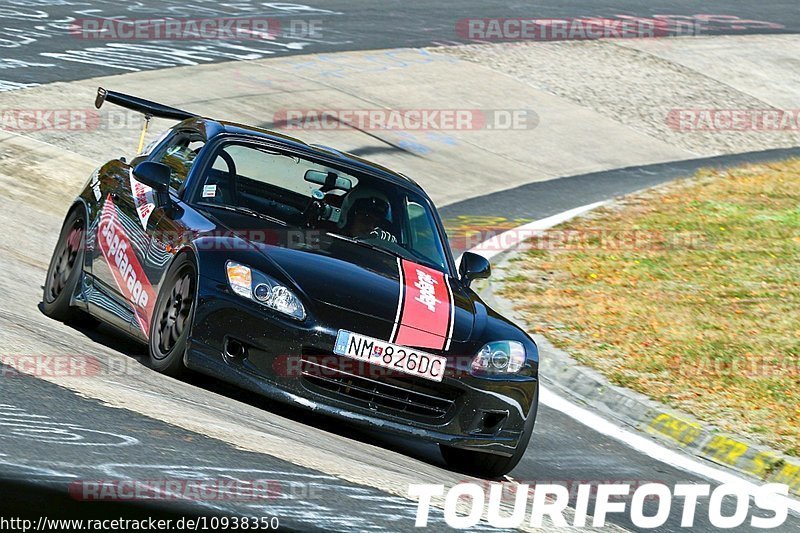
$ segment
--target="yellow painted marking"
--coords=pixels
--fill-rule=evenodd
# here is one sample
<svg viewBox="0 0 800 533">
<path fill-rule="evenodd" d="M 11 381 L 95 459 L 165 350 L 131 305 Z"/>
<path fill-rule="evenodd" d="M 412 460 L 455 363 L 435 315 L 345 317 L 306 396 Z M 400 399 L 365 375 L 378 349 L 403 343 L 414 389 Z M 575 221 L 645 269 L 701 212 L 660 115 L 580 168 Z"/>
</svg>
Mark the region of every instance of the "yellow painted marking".
<svg viewBox="0 0 800 533">
<path fill-rule="evenodd" d="M 796 490 L 800 489 L 800 465 L 787 463 L 779 470 L 777 475 L 770 481 L 777 483 L 787 484 L 792 490 Z"/>
<path fill-rule="evenodd" d="M 716 436 L 705 446 L 703 451 L 714 459 L 721 462 L 732 465 L 736 464 L 739 458 L 747 452 L 750 447 L 745 444 L 723 436 Z"/>
<path fill-rule="evenodd" d="M 662 413 L 650 422 L 647 430 L 652 433 L 658 433 L 666 436 L 681 444 L 686 445 L 693 443 L 701 435 L 701 425 L 694 423 L 685 421 L 668 414 Z"/>
<path fill-rule="evenodd" d="M 781 460 L 775 453 L 762 451 L 755 456 L 753 460 L 753 465 L 747 469 L 753 474 L 763 478 L 765 476 L 773 470 L 776 464 L 780 462 Z"/>
</svg>

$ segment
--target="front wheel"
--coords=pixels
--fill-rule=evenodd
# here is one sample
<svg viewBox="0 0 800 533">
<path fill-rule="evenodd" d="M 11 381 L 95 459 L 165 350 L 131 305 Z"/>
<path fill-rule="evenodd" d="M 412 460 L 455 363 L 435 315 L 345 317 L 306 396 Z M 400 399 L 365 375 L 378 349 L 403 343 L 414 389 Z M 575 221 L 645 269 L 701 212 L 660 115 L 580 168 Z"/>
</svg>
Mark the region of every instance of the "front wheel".
<svg viewBox="0 0 800 533">
<path fill-rule="evenodd" d="M 489 453 L 466 450 L 440 444 L 440 450 L 448 467 L 459 472 L 487 479 L 495 479 L 500 478 L 513 470 L 521 460 L 528 446 L 532 433 L 538 409 L 538 393 L 527 419 L 521 437 L 512 456 L 503 456 Z"/>
<path fill-rule="evenodd" d="M 161 373 L 173 376 L 179 375 L 185 368 L 183 362 L 192 321 L 197 287 L 197 270 L 194 262 L 189 255 L 180 255 L 169 269 L 161 288 L 155 306 L 150 328 L 149 349 L 149 361 L 152 368 Z"/>
</svg>

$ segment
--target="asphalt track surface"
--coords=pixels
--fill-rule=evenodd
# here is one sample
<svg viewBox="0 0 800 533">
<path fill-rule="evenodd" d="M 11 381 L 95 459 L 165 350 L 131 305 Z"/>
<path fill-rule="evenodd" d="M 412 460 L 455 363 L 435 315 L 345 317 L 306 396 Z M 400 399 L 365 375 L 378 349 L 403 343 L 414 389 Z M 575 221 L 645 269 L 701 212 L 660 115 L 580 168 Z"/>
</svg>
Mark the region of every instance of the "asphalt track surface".
<svg viewBox="0 0 800 533">
<path fill-rule="evenodd" d="M 458 21 L 477 18 L 524 18 L 551 19 L 601 17 L 620 20 L 624 17 L 666 17 L 685 33 L 706 34 L 796 33 L 800 27 L 800 11 L 795 0 L 772 0 L 768 2 L 748 2 L 740 0 L 714 0 L 702 2 L 691 0 L 606 0 L 600 3 L 589 0 L 543 0 L 534 2 L 494 0 L 444 0 L 433 2 L 425 0 L 299 0 L 295 3 L 279 3 L 248 0 L 226 3 L 209 0 L 139 0 L 128 2 L 113 0 L 4 0 L 0 8 L 0 90 L 56 81 L 66 81 L 140 70 L 283 55 L 424 46 L 470 42 L 469 37 L 456 29 Z M 82 33 L 69 31 L 70 26 L 87 19 L 153 20 L 164 17 L 183 19 L 264 17 L 278 21 L 281 31 L 270 40 L 212 41 L 189 40 L 162 42 L 145 40 L 106 40 L 81 38 Z"/>
<path fill-rule="evenodd" d="M 250 452 L 126 409 L 113 408 L 59 386 L 29 376 L 4 377 L 0 389 L 0 480 L 0 508 L 4 514 L 37 516 L 52 509 L 70 510 L 77 515 L 122 512 L 116 506 L 94 502 L 78 503 L 65 497 L 65 487 L 78 480 L 198 477 L 269 478 L 280 484 L 276 496 L 266 502 L 170 502 L 123 509 L 131 513 L 179 515 L 240 514 L 280 517 L 283 526 L 300 530 L 412 530 L 416 504 L 366 485 L 353 483 L 265 454 Z M 225 56 L 216 47 L 190 57 L 191 61 L 203 62 L 262 57 L 269 55 L 417 46 L 458 41 L 454 22 L 465 17 L 564 17 L 711 13 L 782 24 L 783 28 L 718 29 L 728 33 L 795 31 L 800 27 L 800 13 L 795 2 L 756 3 L 728 1 L 704 2 L 674 1 L 641 3 L 641 1 L 607 1 L 600 6 L 587 1 L 567 2 L 508 3 L 496 1 L 426 2 L 304 2 L 309 6 L 334 12 L 304 11 L 303 16 L 324 20 L 324 40 L 305 41 L 302 46 L 246 44 L 250 51 L 228 47 Z M 115 57 L 113 61 L 75 62 L 72 50 L 107 46 L 48 31 L 48 23 L 60 24 L 83 9 L 100 9 L 81 16 L 162 17 L 166 11 L 178 17 L 242 15 L 218 11 L 217 2 L 91 2 L 43 2 L 28 1 L 0 3 L 0 39 L 16 38 L 19 46 L 4 46 L 0 79 L 10 85 L 71 80 L 130 71 L 130 64 Z M 542 405 L 530 448 L 510 477 L 523 482 L 615 482 L 710 483 L 705 479 L 662 463 L 598 433 L 558 411 Z M 532 184 L 443 207 L 443 218 L 463 215 L 534 219 L 664 182 L 706 166 L 726 166 L 748 161 L 772 160 L 800 153 L 795 149 L 617 170 Z M 302 422 L 304 430 L 296 438 L 308 442 L 338 436 L 352 440 L 335 460 L 358 462 L 360 456 L 376 448 L 403 454 L 405 467 L 416 469 L 444 466 L 436 447 L 365 432 L 301 411 L 266 402 L 213 379 L 190 374 L 186 379 L 192 401 L 211 403 L 235 417 L 248 406 L 264 414 L 241 424 L 261 424 L 277 417 Z M 47 322 L 28 293 L 39 293 L 38 287 L 26 293 L 19 307 L 2 311 L 0 326 L 26 329 L 53 353 L 82 353 L 89 345 L 127 357 L 139 367 L 145 358 L 141 348 L 119 339 L 103 327 L 93 331 L 75 328 L 63 339 L 48 338 Z M 697 511 L 696 531 L 711 531 L 704 500 Z M 680 513 L 673 512 L 668 523 L 655 531 L 678 531 Z M 440 512 L 432 510 L 430 527 L 445 529 Z M 610 514 L 609 521 L 633 529 L 625 515 Z M 787 531 L 800 529 L 800 522 L 792 516 L 783 527 Z M 162 379 L 141 367 L 146 383 Z M 296 17 L 298 13 L 272 10 L 266 15 Z M 33 29 L 42 35 L 19 45 Z M 175 64 L 165 61 L 147 68 L 169 67 Z M 37 281 L 45 276 L 37 270 L 32 273 Z M 187 47 L 211 45 L 187 43 Z"/>
</svg>

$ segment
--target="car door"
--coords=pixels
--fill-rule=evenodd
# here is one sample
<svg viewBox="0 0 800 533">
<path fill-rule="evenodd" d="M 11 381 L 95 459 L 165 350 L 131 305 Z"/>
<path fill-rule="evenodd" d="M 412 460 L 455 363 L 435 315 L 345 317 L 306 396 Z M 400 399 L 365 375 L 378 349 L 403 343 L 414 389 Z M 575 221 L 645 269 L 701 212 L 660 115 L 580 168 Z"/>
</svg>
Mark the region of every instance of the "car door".
<svg viewBox="0 0 800 533">
<path fill-rule="evenodd" d="M 179 143 L 181 138 L 180 130 L 172 130 L 162 137 L 129 164 L 121 160 L 112 161 L 101 169 L 101 181 L 106 184 L 102 208 L 98 220 L 92 266 L 92 273 L 96 288 L 104 292 L 108 298 L 101 304 L 93 306 L 93 311 L 105 319 L 143 339 L 147 338 L 157 292 L 152 280 L 156 279 L 146 270 L 154 226 L 151 220 L 156 207 L 155 194 L 152 188 L 137 180 L 134 171 L 135 165 L 146 160 L 160 161 L 168 157 L 167 149 Z"/>
<path fill-rule="evenodd" d="M 96 230 L 96 237 L 92 260 L 92 274 L 95 288 L 103 292 L 107 299 L 103 302 L 96 301 L 94 312 L 121 328 L 130 331 L 141 328 L 146 322 L 150 293 L 140 262 L 148 251 L 150 238 L 146 231 L 146 221 L 148 214 L 146 204 L 146 192 L 134 177 L 131 166 L 121 160 L 109 162 L 100 170 L 100 180 L 106 184 Z"/>
</svg>

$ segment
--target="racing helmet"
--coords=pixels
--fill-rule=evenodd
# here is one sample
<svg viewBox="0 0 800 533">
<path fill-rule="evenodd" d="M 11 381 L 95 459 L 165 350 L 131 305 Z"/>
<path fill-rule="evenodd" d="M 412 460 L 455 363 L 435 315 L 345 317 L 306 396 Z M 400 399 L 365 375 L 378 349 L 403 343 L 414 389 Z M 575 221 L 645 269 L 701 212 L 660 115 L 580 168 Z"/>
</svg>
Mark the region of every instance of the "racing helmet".
<svg viewBox="0 0 800 533">
<path fill-rule="evenodd" d="M 342 204 L 342 216 L 339 222 L 339 228 L 349 227 L 353 219 L 361 214 L 370 213 L 375 213 L 377 222 L 383 222 L 387 221 L 390 213 L 390 204 L 385 195 L 372 189 L 360 188 L 356 188 L 344 197 Z"/>
</svg>

